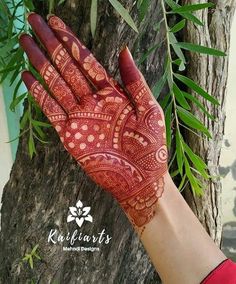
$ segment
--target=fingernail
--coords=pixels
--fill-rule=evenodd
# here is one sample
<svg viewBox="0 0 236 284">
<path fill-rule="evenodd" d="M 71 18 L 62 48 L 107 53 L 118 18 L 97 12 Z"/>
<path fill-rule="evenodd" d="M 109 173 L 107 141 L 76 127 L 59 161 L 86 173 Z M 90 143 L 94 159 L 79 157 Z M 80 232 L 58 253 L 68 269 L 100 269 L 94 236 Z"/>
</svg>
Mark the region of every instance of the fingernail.
<svg viewBox="0 0 236 284">
<path fill-rule="evenodd" d="M 27 21 L 29 17 L 29 16 L 33 14 L 37 14 L 34 12 L 27 12 L 26 15 Z"/>
<path fill-rule="evenodd" d="M 28 70 L 27 69 L 23 69 L 21 72 L 21 76 L 24 72 L 28 72 Z"/>
<path fill-rule="evenodd" d="M 124 48 L 123 46 L 123 50 L 122 48 L 121 53 L 126 52 L 131 59 L 133 59 L 133 57 L 127 45 L 126 44 Z"/>
<path fill-rule="evenodd" d="M 56 15 L 51 13 L 46 16 L 47 20 L 49 20 L 51 16 L 52 17 Z"/>
<path fill-rule="evenodd" d="M 29 35 L 25 32 L 23 32 L 18 35 L 18 40 L 20 40 L 20 38 L 24 35 Z"/>
<path fill-rule="evenodd" d="M 123 44 L 120 49 L 120 52 L 124 51 L 125 49 L 129 49 L 128 48 L 127 44 Z"/>
</svg>

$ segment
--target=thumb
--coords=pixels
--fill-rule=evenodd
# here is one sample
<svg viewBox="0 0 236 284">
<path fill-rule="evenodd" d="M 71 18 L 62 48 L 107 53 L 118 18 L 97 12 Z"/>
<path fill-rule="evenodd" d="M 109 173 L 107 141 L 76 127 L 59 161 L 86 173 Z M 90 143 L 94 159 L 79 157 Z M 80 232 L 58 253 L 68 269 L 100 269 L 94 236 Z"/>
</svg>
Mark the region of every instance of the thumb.
<svg viewBox="0 0 236 284">
<path fill-rule="evenodd" d="M 141 79 L 141 74 L 137 67 L 129 50 L 127 46 L 120 52 L 119 57 L 119 67 L 121 78 L 123 82 L 126 87 L 131 84 Z"/>
<path fill-rule="evenodd" d="M 127 46 L 120 52 L 119 57 L 119 67 L 121 78 L 122 80 L 124 85 L 135 102 L 138 108 L 139 107 L 143 105 L 151 100 L 153 100 L 151 92 L 142 74 L 137 67 L 131 54 Z"/>
</svg>

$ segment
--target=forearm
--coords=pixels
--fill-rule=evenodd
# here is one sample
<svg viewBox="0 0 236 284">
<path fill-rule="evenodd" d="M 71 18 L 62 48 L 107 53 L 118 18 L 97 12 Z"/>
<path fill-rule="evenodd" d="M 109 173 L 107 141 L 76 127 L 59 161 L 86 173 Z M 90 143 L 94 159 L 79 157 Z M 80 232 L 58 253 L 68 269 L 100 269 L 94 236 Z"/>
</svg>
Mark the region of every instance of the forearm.
<svg viewBox="0 0 236 284">
<path fill-rule="evenodd" d="M 156 207 L 156 213 L 153 219 L 147 224 L 141 236 L 141 240 L 155 267 L 159 273 L 164 283 L 169 283 L 173 284 L 177 283 L 186 284 L 198 283 L 223 260 L 227 258 L 220 250 L 206 232 L 185 201 L 174 184 L 168 173 L 165 176 L 165 186 L 163 195 L 158 201 Z"/>
</svg>

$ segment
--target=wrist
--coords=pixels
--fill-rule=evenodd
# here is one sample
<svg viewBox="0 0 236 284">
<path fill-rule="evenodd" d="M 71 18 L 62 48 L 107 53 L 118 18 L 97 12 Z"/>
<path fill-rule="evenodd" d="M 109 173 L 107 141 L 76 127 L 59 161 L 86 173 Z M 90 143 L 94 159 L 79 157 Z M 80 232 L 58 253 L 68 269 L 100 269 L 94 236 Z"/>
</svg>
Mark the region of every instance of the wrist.
<svg viewBox="0 0 236 284">
<path fill-rule="evenodd" d="M 139 235 L 145 230 L 146 225 L 148 225 L 157 214 L 157 211 L 160 210 L 160 207 L 164 209 L 169 207 L 169 200 L 173 191 L 178 191 L 173 182 L 167 170 L 167 172 L 157 180 L 152 183 L 149 183 L 147 187 L 140 186 L 141 188 L 138 195 L 132 196 L 126 199 L 125 202 L 119 202 L 125 213 Z"/>
</svg>

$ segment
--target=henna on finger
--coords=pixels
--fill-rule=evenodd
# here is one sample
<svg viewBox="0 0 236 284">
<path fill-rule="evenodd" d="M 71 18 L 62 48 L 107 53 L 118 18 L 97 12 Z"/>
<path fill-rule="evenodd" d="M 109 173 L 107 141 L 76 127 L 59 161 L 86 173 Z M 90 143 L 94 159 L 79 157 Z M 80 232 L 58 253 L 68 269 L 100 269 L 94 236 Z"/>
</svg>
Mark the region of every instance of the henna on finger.
<svg viewBox="0 0 236 284">
<path fill-rule="evenodd" d="M 23 71 L 21 75 L 22 79 L 26 86 L 29 91 L 39 105 L 42 110 L 49 120 L 58 133 L 63 132 L 67 118 L 67 115 L 57 102 L 56 100 L 51 97 L 50 96 L 44 88 L 35 78 L 31 72 L 27 71 Z M 60 141 L 64 142 L 62 136 Z"/>
<path fill-rule="evenodd" d="M 26 34 L 22 34 L 19 40 L 22 47 L 28 56 L 30 61 L 43 78 L 45 82 L 48 86 L 51 92 L 56 99 L 66 112 L 71 112 L 78 108 L 78 102 L 74 95 L 66 83 L 54 67 L 48 60 L 37 45 L 34 40 L 30 36 Z"/>
<path fill-rule="evenodd" d="M 63 78 L 72 90 L 77 97 L 80 97 L 92 94 L 92 90 L 87 81 L 79 69 L 75 62 L 71 57 L 66 50 L 58 40 L 52 31 L 47 24 L 40 15 L 31 12 L 28 16 L 28 21 L 39 39 L 48 52 L 52 61 Z"/>
<path fill-rule="evenodd" d="M 79 65 L 80 69 L 89 81 L 98 89 L 109 88 L 109 87 L 116 88 L 119 93 L 121 88 L 117 82 L 109 75 L 103 67 L 96 59 L 93 55 L 81 42 L 73 33 L 67 25 L 59 18 L 54 15 L 49 15 L 48 20 L 48 24 L 55 34 L 60 41 L 70 54 L 76 61 Z M 123 95 L 121 90 L 120 96 Z"/>
</svg>

